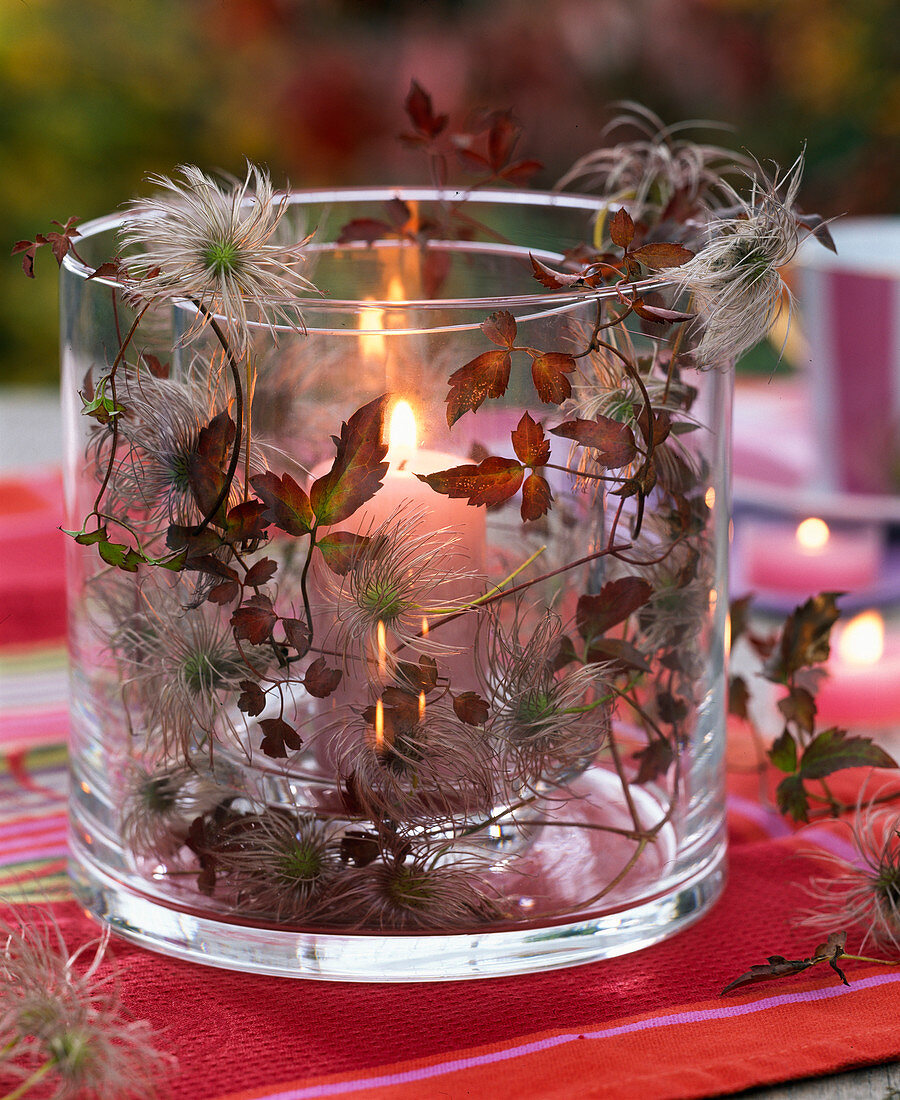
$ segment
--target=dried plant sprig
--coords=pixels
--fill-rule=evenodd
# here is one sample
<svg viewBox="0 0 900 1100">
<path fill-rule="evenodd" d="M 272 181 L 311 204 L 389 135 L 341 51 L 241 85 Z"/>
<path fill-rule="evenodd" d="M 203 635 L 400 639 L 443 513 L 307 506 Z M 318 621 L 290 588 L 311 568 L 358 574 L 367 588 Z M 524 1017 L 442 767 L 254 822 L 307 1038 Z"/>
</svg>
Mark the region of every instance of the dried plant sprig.
<svg viewBox="0 0 900 1100">
<path fill-rule="evenodd" d="M 656 114 L 640 104 L 624 101 L 621 112 L 604 128 L 603 136 L 623 129 L 638 133 L 638 137 L 596 150 L 580 158 L 558 182 L 560 188 L 576 183 L 580 188 L 598 192 L 614 201 L 627 201 L 635 220 L 681 219 L 687 215 L 693 218 L 694 229 L 702 225 L 705 213 L 732 205 L 733 193 L 725 181 L 727 177 L 736 175 L 750 166 L 749 159 L 724 147 L 696 143 L 678 136 L 685 130 L 714 127 L 718 124 L 701 121 L 689 121 L 666 126 Z"/>
<path fill-rule="evenodd" d="M 122 839 L 134 855 L 170 859 L 186 841 L 191 821 L 221 803 L 228 793 L 204 770 L 202 761 L 168 764 L 153 768 L 136 761 L 128 766 L 123 798 Z"/>
<path fill-rule="evenodd" d="M 608 732 L 612 694 L 606 666 L 595 662 L 562 672 L 554 668 L 563 632 L 559 617 L 548 610 L 538 617 L 529 616 L 520 602 L 509 616 L 495 609 L 480 622 L 476 644 L 480 657 L 477 667 L 491 715 L 487 728 L 505 762 L 503 768 L 513 789 L 531 790 L 562 781 L 583 768 L 596 754 Z"/>
<path fill-rule="evenodd" d="M 220 733 L 236 730 L 235 720 L 240 721 L 226 706 L 241 691 L 241 681 L 254 677 L 254 670 L 247 665 L 238 648 L 229 624 L 210 603 L 187 609 L 178 602 L 179 589 L 170 590 L 145 582 L 139 589 L 139 609 L 115 630 L 109 643 L 120 665 L 126 699 L 139 705 L 143 731 L 150 744 L 167 755 L 189 757 L 196 746 L 207 745 Z M 261 651 L 255 658 L 264 662 L 267 656 Z"/>
<path fill-rule="evenodd" d="M 459 929 L 477 927 L 502 917 L 502 909 L 487 880 L 488 862 L 473 855 L 454 855 L 446 862 L 438 862 L 433 854 L 424 850 L 396 856 L 386 855 L 383 860 L 350 871 L 340 880 L 340 889 L 331 897 L 326 919 L 331 923 L 359 928 L 393 930 Z"/>
<path fill-rule="evenodd" d="M 786 173 L 769 178 L 759 169 L 751 178 L 751 190 L 748 200 L 733 192 L 740 211 L 735 217 L 719 218 L 710 224 L 708 244 L 677 270 L 680 287 L 690 292 L 703 329 L 693 357 L 698 368 L 723 367 L 764 338 L 786 308 L 791 309 L 791 296 L 780 271 L 795 255 L 802 236 L 795 205 L 803 170 L 804 156 L 802 152 Z"/>
<path fill-rule="evenodd" d="M 475 575 L 455 533 L 446 529 L 430 530 L 425 523 L 427 512 L 420 508 L 403 507 L 368 534 L 368 540 L 357 550 L 344 577 L 325 575 L 322 588 L 332 598 L 328 610 L 335 622 L 334 643 L 346 663 L 354 663 L 357 670 L 380 682 L 390 678 L 398 652 L 407 660 L 410 654 L 445 655 L 458 652 L 458 648 L 441 640 L 440 632 L 423 629 L 423 624 L 457 606 L 464 608 L 472 604 L 478 595 Z"/>
<path fill-rule="evenodd" d="M 289 808 L 267 807 L 247 813 L 228 816 L 220 826 L 204 830 L 202 839 L 194 843 L 195 853 L 215 869 L 216 882 L 232 892 L 240 912 L 270 918 L 280 922 L 299 920 L 309 916 L 328 893 L 341 868 L 340 851 L 341 827 L 321 821 L 310 815 L 299 815 Z"/>
<path fill-rule="evenodd" d="M 148 180 L 163 191 L 158 197 L 136 200 L 128 208 L 121 235 L 123 247 L 137 250 L 126 257 L 135 295 L 146 301 L 191 301 L 201 304 L 207 312 L 198 312 L 184 339 L 192 340 L 206 328 L 211 313 L 222 317 L 228 336 L 238 354 L 245 352 L 250 342 L 254 323 L 262 324 L 274 334 L 277 321 L 302 331 L 297 296 L 316 289 L 300 272 L 308 239 L 284 244 L 281 224 L 287 209 L 287 194 L 276 194 L 267 171 L 249 163 L 245 180 L 221 184 L 191 164 L 179 167 L 180 180 L 157 174 Z"/>
<path fill-rule="evenodd" d="M 43 1077 L 52 1082 L 54 1100 L 107 1100 L 111 1097 L 151 1100 L 165 1093 L 165 1080 L 174 1065 L 174 1059 L 155 1048 L 156 1036 L 146 1022 L 128 1020 L 111 975 L 97 977 L 106 950 L 110 930 L 71 954 L 56 923 L 49 916 L 30 914 L 20 916 L 17 922 L 0 920 L 0 983 L 0 1073 L 20 1082 L 10 1095 L 22 1096 Z M 94 953 L 87 968 L 82 971 L 80 959 Z"/>
<path fill-rule="evenodd" d="M 862 949 L 870 942 L 880 949 L 900 954 L 900 814 L 894 809 L 877 809 L 870 804 L 861 809 L 851 827 L 851 837 L 859 858 L 850 860 L 834 853 L 815 849 L 809 852 L 829 873 L 811 877 L 807 892 L 817 902 L 815 910 L 806 915 L 804 923 L 815 928 L 833 927 L 837 923 L 855 928 L 863 932 Z"/>
</svg>

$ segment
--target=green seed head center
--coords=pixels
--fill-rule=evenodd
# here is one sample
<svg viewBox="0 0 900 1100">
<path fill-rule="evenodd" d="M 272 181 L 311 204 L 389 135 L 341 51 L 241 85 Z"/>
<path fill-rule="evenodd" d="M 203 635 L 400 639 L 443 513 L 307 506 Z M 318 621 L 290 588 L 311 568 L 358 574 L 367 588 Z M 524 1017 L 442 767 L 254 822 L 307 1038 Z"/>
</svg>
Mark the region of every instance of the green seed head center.
<svg viewBox="0 0 900 1100">
<path fill-rule="evenodd" d="M 234 271 L 238 265 L 239 251 L 236 245 L 230 241 L 214 241 L 207 245 L 203 253 L 203 260 L 207 268 L 211 269 L 215 275 L 221 277 Z"/>
<path fill-rule="evenodd" d="M 285 853 L 280 863 L 280 873 L 282 877 L 292 882 L 308 882 L 316 878 L 322 870 L 322 854 L 312 845 L 300 842 Z"/>
</svg>

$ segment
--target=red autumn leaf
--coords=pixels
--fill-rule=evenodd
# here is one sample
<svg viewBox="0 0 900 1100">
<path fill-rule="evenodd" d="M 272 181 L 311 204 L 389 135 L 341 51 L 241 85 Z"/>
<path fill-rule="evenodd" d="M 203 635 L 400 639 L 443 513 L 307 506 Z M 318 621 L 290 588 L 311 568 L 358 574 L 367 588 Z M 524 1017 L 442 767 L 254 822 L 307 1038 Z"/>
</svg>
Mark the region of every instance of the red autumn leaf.
<svg viewBox="0 0 900 1100">
<path fill-rule="evenodd" d="M 650 782 L 658 776 L 664 776 L 674 760 L 674 752 L 668 741 L 661 739 L 654 739 L 644 748 L 632 754 L 632 758 L 639 762 L 639 768 L 636 780 L 638 784 Z"/>
<path fill-rule="evenodd" d="M 212 560 L 218 562 L 212 555 L 224 545 L 220 535 L 209 527 L 196 534 L 195 528 L 174 524 L 167 527 L 166 544 L 171 550 L 184 550 L 186 554 L 185 567 L 189 569 L 197 569 L 218 574 L 214 568 L 210 570 L 204 563 L 208 557 Z"/>
<path fill-rule="evenodd" d="M 456 715 L 463 723 L 473 726 L 478 726 L 487 721 L 489 710 L 488 704 L 475 691 L 467 691 L 453 697 L 453 708 Z"/>
<path fill-rule="evenodd" d="M 189 557 L 189 568 L 193 570 L 206 573 L 237 583 L 240 579 L 237 571 L 212 554 L 197 551 L 194 556 Z M 213 532 L 215 543 L 213 548 L 217 548 L 220 541 L 218 536 Z M 176 549 L 180 547 L 170 543 L 172 549 Z M 202 537 L 194 541 L 202 541 Z"/>
<path fill-rule="evenodd" d="M 152 376 L 159 379 L 168 379 L 170 372 L 170 363 L 161 363 L 157 356 L 147 352 L 143 352 L 141 357 L 146 364 Z"/>
<path fill-rule="evenodd" d="M 218 605 L 226 605 L 236 601 L 241 590 L 239 584 L 233 581 L 223 581 L 212 588 L 207 595 L 207 600 Z"/>
<path fill-rule="evenodd" d="M 422 655 L 417 664 L 401 661 L 396 664 L 395 675 L 402 689 L 413 692 L 418 699 L 418 693 L 422 691 L 429 692 L 436 686 L 438 675 L 437 663 L 433 657 Z"/>
<path fill-rule="evenodd" d="M 328 525 L 344 521 L 377 492 L 388 467 L 384 460 L 388 447 L 383 441 L 385 410 L 389 395 L 384 394 L 358 409 L 341 428 L 340 438 L 336 440 L 337 454 L 331 470 L 313 483 L 310 492 L 310 502 L 319 524 Z"/>
<path fill-rule="evenodd" d="M 590 448 L 598 453 L 593 456 L 601 465 L 612 468 L 618 468 L 630 464 L 636 456 L 637 452 L 633 433 L 627 425 L 599 414 L 594 420 L 580 419 L 566 422 L 550 430 L 552 434 L 571 439 L 582 446 Z"/>
<path fill-rule="evenodd" d="M 264 710 L 266 703 L 265 693 L 256 682 L 244 679 L 239 682 L 241 693 L 238 698 L 237 705 L 241 711 L 251 716 L 257 716 Z"/>
<path fill-rule="evenodd" d="M 288 749 L 296 751 L 302 747 L 302 740 L 296 730 L 281 718 L 262 719 L 259 723 L 264 735 L 260 748 L 268 756 L 274 758 L 285 758 L 288 754 Z"/>
<path fill-rule="evenodd" d="M 672 310 L 645 302 L 641 297 L 633 299 L 632 305 L 636 313 L 645 320 L 657 323 L 667 324 L 692 320 L 695 314 Z"/>
<path fill-rule="evenodd" d="M 278 568 L 277 564 L 273 559 L 267 558 L 263 558 L 253 564 L 246 574 L 244 581 L 245 585 L 252 587 L 257 587 L 267 583 L 275 574 Z"/>
<path fill-rule="evenodd" d="M 485 335 L 494 343 L 504 347 L 510 348 L 514 346 L 517 334 L 517 324 L 512 314 L 507 311 L 495 311 L 480 326 Z"/>
<path fill-rule="evenodd" d="M 338 686 L 342 678 L 342 670 L 329 668 L 324 657 L 319 657 L 310 664 L 306 671 L 303 682 L 307 692 L 317 698 L 324 698 L 331 694 Z"/>
<path fill-rule="evenodd" d="M 440 134 L 446 127 L 448 120 L 448 114 L 438 115 L 434 113 L 431 96 L 413 79 L 405 104 L 406 111 L 414 127 L 422 134 L 430 139 Z"/>
<path fill-rule="evenodd" d="M 311 642 L 310 630 L 306 621 L 294 618 L 282 618 L 281 621 L 288 644 L 296 650 L 299 657 L 303 656 L 308 652 Z"/>
<path fill-rule="evenodd" d="M 395 236 L 396 232 L 394 227 L 382 220 L 373 218 L 357 218 L 345 223 L 342 227 L 337 239 L 337 244 L 344 244 L 361 241 L 371 245 L 376 241 Z"/>
<path fill-rule="evenodd" d="M 570 354 L 549 352 L 537 356 L 532 362 L 532 378 L 540 400 L 545 403 L 559 404 L 571 395 L 571 384 L 566 375 L 574 371 L 576 363 Z"/>
<path fill-rule="evenodd" d="M 355 830 L 348 830 L 341 838 L 339 849 L 340 858 L 343 863 L 351 862 L 357 867 L 366 867 L 381 855 L 381 846 L 376 836 Z M 360 812 L 360 808 L 355 811 L 349 808 L 345 799 L 345 806 L 351 814 Z M 353 779 L 352 775 L 347 784 Z"/>
<path fill-rule="evenodd" d="M 627 249 L 634 237 L 635 229 L 633 220 L 629 213 L 623 208 L 619 208 L 610 220 L 609 231 L 612 242 L 623 249 Z"/>
<path fill-rule="evenodd" d="M 450 428 L 467 411 L 476 411 L 487 398 L 498 398 L 505 393 L 509 380 L 512 359 L 508 350 L 486 351 L 453 373 L 449 379 L 450 391 L 447 397 L 447 421 Z"/>
<path fill-rule="evenodd" d="M 261 644 L 270 637 L 277 618 L 270 599 L 263 595 L 254 595 L 232 614 L 231 623 L 235 639 L 245 639 L 253 644 Z"/>
<path fill-rule="evenodd" d="M 583 274 L 565 274 L 558 272 L 544 264 L 533 255 L 529 253 L 533 271 L 533 276 L 542 285 L 550 289 L 559 289 L 568 288 L 576 284 L 581 284 L 584 278 Z"/>
<path fill-rule="evenodd" d="M 315 522 L 308 494 L 289 474 L 277 475 L 270 471 L 250 478 L 251 485 L 267 507 L 267 517 L 276 527 L 290 535 L 299 536 L 310 532 Z"/>
<path fill-rule="evenodd" d="M 593 641 L 589 648 L 586 659 L 589 663 L 602 663 L 609 666 L 610 670 L 614 672 L 651 672 L 651 667 L 642 653 L 635 647 L 622 639 L 602 637 Z"/>
<path fill-rule="evenodd" d="M 14 244 L 11 251 L 11 255 L 22 254 L 22 267 L 25 274 L 28 278 L 34 278 L 34 262 L 37 249 L 41 245 L 46 243 L 46 239 L 39 233 L 35 241 L 19 241 Z"/>
<path fill-rule="evenodd" d="M 119 259 L 104 262 L 94 269 L 88 277 L 88 281 L 98 278 L 108 278 L 120 281 L 127 276 L 127 270 Z M 164 377 L 168 377 L 167 373 Z"/>
<path fill-rule="evenodd" d="M 526 466 L 533 467 L 544 466 L 550 459 L 550 442 L 545 438 L 542 426 L 533 420 L 529 413 L 525 411 L 517 426 L 510 434 L 515 452 L 521 463 Z"/>
<path fill-rule="evenodd" d="M 223 410 L 200 430 L 196 449 L 198 454 L 215 466 L 224 466 L 229 458 L 236 432 L 236 426 L 228 412 Z"/>
<path fill-rule="evenodd" d="M 549 511 L 553 498 L 549 484 L 544 477 L 536 473 L 532 473 L 525 480 L 522 487 L 522 500 L 520 510 L 522 521 L 530 521 L 538 519 Z"/>
<path fill-rule="evenodd" d="M 630 256 L 646 266 L 652 268 L 667 268 L 680 266 L 693 258 L 694 254 L 691 250 L 675 243 L 663 242 L 656 242 L 643 245 L 631 252 Z"/>
<path fill-rule="evenodd" d="M 518 491 L 523 479 L 523 467 L 515 460 L 490 455 L 477 465 L 467 464 L 426 475 L 416 474 L 417 479 L 425 482 L 437 492 L 453 498 L 467 498 L 470 505 L 495 505 L 506 501 Z"/>
<path fill-rule="evenodd" d="M 334 532 L 323 537 L 318 541 L 317 545 L 322 554 L 326 564 L 335 574 L 343 576 L 348 573 L 363 547 L 368 543 L 369 539 L 365 536 L 348 532 Z"/>
<path fill-rule="evenodd" d="M 582 637 L 589 642 L 604 635 L 610 628 L 624 621 L 628 616 L 647 602 L 653 594 L 653 587 L 642 578 L 631 576 L 607 582 L 596 595 L 582 595 L 578 601 L 576 611 L 576 625 Z"/>
<path fill-rule="evenodd" d="M 504 168 L 499 174 L 501 178 L 511 183 L 523 184 L 544 167 L 543 162 L 535 159 L 522 159 L 511 164 Z"/>
<path fill-rule="evenodd" d="M 492 171 L 497 174 L 508 164 L 519 138 L 521 134 L 521 128 L 514 123 L 509 110 L 495 113 L 488 135 L 488 155 Z"/>
<path fill-rule="evenodd" d="M 233 543 L 261 538 L 270 522 L 266 517 L 267 511 L 266 505 L 259 501 L 249 500 L 236 505 L 228 511 L 225 522 L 225 538 L 229 543 Z"/>
</svg>

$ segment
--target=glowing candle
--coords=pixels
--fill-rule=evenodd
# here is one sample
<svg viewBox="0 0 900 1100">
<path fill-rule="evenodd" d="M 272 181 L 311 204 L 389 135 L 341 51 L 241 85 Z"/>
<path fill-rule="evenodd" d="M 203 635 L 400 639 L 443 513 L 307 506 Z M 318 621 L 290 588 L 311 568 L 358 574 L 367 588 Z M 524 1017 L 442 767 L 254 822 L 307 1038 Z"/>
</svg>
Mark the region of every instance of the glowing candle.
<svg viewBox="0 0 900 1100">
<path fill-rule="evenodd" d="M 750 587 L 773 593 L 801 597 L 820 591 L 856 592 L 867 589 L 878 579 L 883 547 L 876 528 L 861 528 L 850 531 L 833 531 L 819 517 L 808 517 L 792 529 L 770 523 L 745 522 L 739 529 L 736 550 L 738 561 L 743 567 L 741 579 Z"/>
<path fill-rule="evenodd" d="M 900 725 L 900 636 L 886 632 L 883 617 L 877 612 L 869 609 L 835 628 L 831 657 L 827 666 L 829 676 L 817 694 L 818 726 L 824 728 L 835 725 L 850 729 L 880 728 Z"/>
</svg>

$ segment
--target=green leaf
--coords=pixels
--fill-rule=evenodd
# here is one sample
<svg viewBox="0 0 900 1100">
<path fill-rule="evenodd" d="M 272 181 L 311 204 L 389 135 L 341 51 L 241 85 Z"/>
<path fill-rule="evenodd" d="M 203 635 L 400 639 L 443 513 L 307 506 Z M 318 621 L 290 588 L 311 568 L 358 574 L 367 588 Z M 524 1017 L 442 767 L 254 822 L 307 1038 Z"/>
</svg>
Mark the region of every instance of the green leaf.
<svg viewBox="0 0 900 1100">
<path fill-rule="evenodd" d="M 310 504 L 319 524 L 328 526 L 345 520 L 378 491 L 389 465 L 384 460 L 388 447 L 383 441 L 385 411 L 389 395 L 385 394 L 359 408 L 342 426 L 340 436 L 336 441 L 337 453 L 331 470 L 313 483 L 310 492 Z"/>
<path fill-rule="evenodd" d="M 792 773 L 796 772 L 798 755 L 797 744 L 789 730 L 785 729 L 781 735 L 772 745 L 767 754 L 772 763 L 783 772 Z"/>
<path fill-rule="evenodd" d="M 109 564 L 124 571 L 133 573 L 137 571 L 139 565 L 145 562 L 143 555 L 123 544 L 100 541 L 98 545 L 98 550 L 102 559 Z"/>
<path fill-rule="evenodd" d="M 781 781 L 776 790 L 776 801 L 779 809 L 782 813 L 789 814 L 794 820 L 808 822 L 809 805 L 807 795 L 800 775 L 790 775 Z"/>
<path fill-rule="evenodd" d="M 845 730 L 834 727 L 823 731 L 805 748 L 800 765 L 800 775 L 808 779 L 819 779 L 845 768 L 870 766 L 871 767 L 894 768 L 898 766 L 892 757 L 866 737 L 848 736 Z"/>
</svg>

